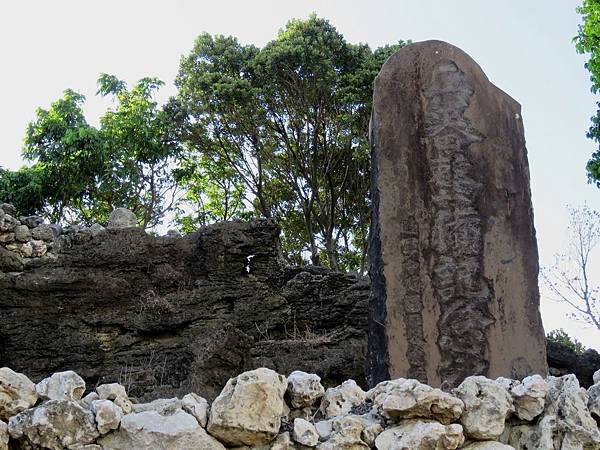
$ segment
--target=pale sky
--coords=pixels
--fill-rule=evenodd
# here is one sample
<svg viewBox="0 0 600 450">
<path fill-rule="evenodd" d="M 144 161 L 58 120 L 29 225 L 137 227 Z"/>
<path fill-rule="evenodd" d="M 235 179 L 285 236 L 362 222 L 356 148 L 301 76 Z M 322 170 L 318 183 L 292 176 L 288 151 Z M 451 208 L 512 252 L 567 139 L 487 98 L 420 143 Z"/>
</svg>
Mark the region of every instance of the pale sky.
<svg viewBox="0 0 600 450">
<path fill-rule="evenodd" d="M 573 0 L 513 0 L 493 1 L 471 0 L 381 0 L 359 1 L 344 0 L 298 1 L 272 0 L 209 1 L 101 0 L 23 0 L 0 3 L 0 87 L 3 91 L 0 115 L 0 165 L 15 169 L 21 165 L 20 148 L 26 125 L 34 118 L 36 107 L 47 108 L 67 87 L 86 95 L 88 117 L 93 124 L 109 104 L 94 97 L 98 75 L 104 71 L 132 83 L 145 76 L 157 76 L 167 83 L 160 97 L 165 98 L 174 93 L 173 83 L 181 56 L 189 52 L 196 36 L 203 32 L 237 36 L 240 42 L 262 45 L 276 36 L 277 31 L 291 18 L 305 18 L 312 12 L 329 19 L 349 42 L 365 42 L 375 47 L 400 40 L 440 39 L 459 46 L 477 61 L 491 81 L 521 103 L 531 170 L 531 183 L 541 265 L 551 264 L 553 253 L 562 251 L 565 245 L 567 217 L 566 204 L 580 205 L 585 201 L 596 210 L 600 210 L 600 190 L 586 183 L 584 166 L 596 146 L 584 136 L 597 101 L 589 90 L 589 75 L 583 67 L 584 57 L 576 54 L 572 40 L 580 20 L 574 9 L 581 2 Z M 566 308 L 542 297 L 542 313 L 546 331 L 561 327 L 590 346 L 600 349 L 600 333 L 565 318 Z M 600 283 L 600 251 L 596 251 L 594 279 Z"/>
</svg>

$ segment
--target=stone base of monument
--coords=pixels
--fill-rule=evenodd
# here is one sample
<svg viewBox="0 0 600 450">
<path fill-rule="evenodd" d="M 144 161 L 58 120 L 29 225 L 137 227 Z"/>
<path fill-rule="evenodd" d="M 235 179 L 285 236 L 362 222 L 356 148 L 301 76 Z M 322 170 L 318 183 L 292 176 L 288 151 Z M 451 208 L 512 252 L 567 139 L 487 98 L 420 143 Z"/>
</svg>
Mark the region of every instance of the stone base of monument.
<svg viewBox="0 0 600 450">
<path fill-rule="evenodd" d="M 456 386 L 468 375 L 502 376 L 516 378 L 547 373 L 544 334 L 539 311 L 538 256 L 529 183 L 529 172 L 520 105 L 490 82 L 479 66 L 463 51 L 445 42 L 427 41 L 406 46 L 388 59 L 375 82 L 371 124 L 373 216 L 370 249 L 370 274 L 372 282 L 369 331 L 369 376 L 371 385 L 389 378 L 412 377 L 435 386 Z"/>
</svg>

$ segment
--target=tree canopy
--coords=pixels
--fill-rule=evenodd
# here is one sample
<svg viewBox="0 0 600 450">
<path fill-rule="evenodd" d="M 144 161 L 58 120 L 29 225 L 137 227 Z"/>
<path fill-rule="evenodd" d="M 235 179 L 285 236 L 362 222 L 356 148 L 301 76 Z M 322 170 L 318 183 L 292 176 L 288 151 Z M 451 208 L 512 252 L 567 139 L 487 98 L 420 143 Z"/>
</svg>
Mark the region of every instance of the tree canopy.
<svg viewBox="0 0 600 450">
<path fill-rule="evenodd" d="M 203 34 L 198 37 L 191 53 L 182 60 L 176 83 L 179 92 L 169 106 L 179 119 L 179 134 L 186 149 L 184 173 L 180 179 L 188 190 L 188 206 L 196 213 L 183 217 L 189 223 L 195 217 L 234 217 L 261 216 L 275 219 L 282 226 L 284 250 L 292 262 L 303 263 L 307 254 L 313 264 L 325 264 L 334 269 L 364 269 L 369 215 L 368 203 L 369 169 L 368 125 L 370 114 L 373 80 L 386 58 L 404 43 L 388 46 L 372 51 L 367 45 L 347 43 L 341 34 L 326 20 L 313 15 L 306 20 L 291 20 L 272 42 L 260 49 L 251 45 L 241 45 L 235 38 Z M 197 191 L 217 193 L 208 204 L 196 195 Z"/>
<path fill-rule="evenodd" d="M 585 65 L 590 73 L 591 89 L 593 93 L 597 94 L 600 89 L 600 0 L 583 0 L 583 4 L 577 10 L 582 16 L 582 24 L 579 25 L 578 34 L 575 38 L 576 48 L 579 53 L 588 54 L 589 58 Z M 589 181 L 596 184 L 600 189 L 600 150 L 593 153 L 586 166 Z M 588 131 L 587 136 L 600 144 L 600 102 L 597 103 L 598 109 L 596 115 L 591 118 L 592 124 Z"/>
<path fill-rule="evenodd" d="M 82 110 L 86 98 L 70 89 L 47 109 L 39 109 L 26 134 L 23 155 L 34 164 L 17 172 L 0 171 L 0 194 L 24 212 L 42 211 L 56 222 L 105 222 L 111 210 L 119 206 L 134 210 L 143 227 L 152 227 L 168 216 L 185 232 L 214 221 L 263 217 L 276 221 L 281 227 L 284 254 L 291 263 L 325 265 L 334 269 L 366 271 L 367 237 L 370 219 L 369 204 L 370 162 L 368 135 L 373 81 L 384 61 L 405 42 L 373 49 L 366 44 L 350 44 L 328 21 L 313 15 L 306 20 L 291 20 L 264 48 L 242 44 L 234 37 L 202 33 L 195 41 L 191 52 L 182 58 L 175 83 L 178 93 L 163 106 L 158 105 L 153 96 L 163 83 L 156 78 L 144 78 L 131 87 L 113 75 L 102 74 L 98 81 L 98 95 L 113 97 L 116 105 L 101 117 L 99 127 L 90 126 Z"/>
</svg>

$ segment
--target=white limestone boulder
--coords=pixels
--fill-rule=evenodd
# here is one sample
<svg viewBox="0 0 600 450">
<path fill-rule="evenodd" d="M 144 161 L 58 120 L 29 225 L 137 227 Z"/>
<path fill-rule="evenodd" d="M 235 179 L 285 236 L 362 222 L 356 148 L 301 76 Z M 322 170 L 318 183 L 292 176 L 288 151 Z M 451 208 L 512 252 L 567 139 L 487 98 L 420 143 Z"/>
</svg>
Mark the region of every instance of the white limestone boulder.
<svg viewBox="0 0 600 450">
<path fill-rule="evenodd" d="M 466 436 L 479 440 L 495 440 L 503 433 L 506 419 L 514 410 L 512 397 L 501 384 L 481 376 L 472 376 L 465 379 L 452 393 L 464 402 L 465 408 L 460 420 Z"/>
<path fill-rule="evenodd" d="M 202 428 L 194 417 L 182 410 L 177 411 L 171 415 L 162 415 L 155 411 L 149 411 L 129 414 L 123 417 L 119 430 L 103 437 L 97 441 L 104 450 L 120 450 L 124 449 L 133 450 L 199 450 L 225 450 L 225 447 Z"/>
<path fill-rule="evenodd" d="M 316 448 L 319 450 L 357 450 L 370 449 L 369 445 L 362 440 L 362 433 L 365 427 L 364 422 L 355 416 L 346 416 L 342 417 L 337 417 L 332 420 L 332 432 L 326 441 L 318 444 Z"/>
<path fill-rule="evenodd" d="M 8 432 L 8 425 L 4 422 L 0 420 L 0 450 L 8 450 L 9 435 Z"/>
<path fill-rule="evenodd" d="M 128 397 L 126 396 L 118 395 L 113 401 L 116 405 L 120 407 L 124 414 L 129 414 L 133 411 L 133 407 L 132 403 Z"/>
<path fill-rule="evenodd" d="M 112 211 L 109 217 L 107 228 L 122 228 L 137 227 L 137 219 L 135 215 L 131 210 L 124 208 L 117 208 Z"/>
<path fill-rule="evenodd" d="M 171 415 L 178 411 L 182 409 L 183 404 L 181 400 L 175 397 L 168 399 L 158 399 L 151 402 L 146 403 L 132 404 L 132 411 L 135 413 L 150 411 L 155 411 L 162 415 Z"/>
<path fill-rule="evenodd" d="M 8 428 L 11 438 L 16 439 L 27 438 L 30 442 L 43 448 L 54 450 L 61 450 L 78 445 L 92 444 L 99 435 L 95 422 L 93 413 L 76 402 L 64 400 L 50 400 L 36 407 L 22 412 L 10 418 Z"/>
<path fill-rule="evenodd" d="M 388 429 L 381 433 L 375 440 L 375 446 L 379 450 L 454 450 L 460 447 L 464 442 L 464 438 L 462 426 L 457 424 L 444 425 L 438 422 L 425 420 L 407 420 L 399 425 Z"/>
<path fill-rule="evenodd" d="M 324 395 L 325 390 L 321 383 L 321 378 L 315 374 L 311 374 L 301 371 L 294 371 L 288 376 L 287 381 L 288 386 L 287 391 L 293 408 L 303 408 L 312 406 L 316 401 Z"/>
<path fill-rule="evenodd" d="M 123 417 L 123 412 L 121 408 L 109 400 L 96 400 L 91 402 L 91 409 L 95 416 L 98 432 L 103 435 L 109 432 L 109 431 L 117 429 Z"/>
<path fill-rule="evenodd" d="M 294 441 L 302 445 L 310 447 L 315 447 L 319 440 L 319 435 L 314 425 L 306 420 L 300 418 L 294 419 L 293 428 L 293 434 L 292 434 Z"/>
<path fill-rule="evenodd" d="M 54 400 L 65 400 L 76 401 L 81 399 L 86 387 L 84 380 L 78 374 L 73 371 L 65 371 L 55 373 L 39 382 L 36 386 L 36 391 L 39 397 L 43 399 Z"/>
<path fill-rule="evenodd" d="M 434 419 L 444 424 L 452 423 L 460 417 L 464 408 L 464 404 L 462 400 L 438 389 L 433 388 L 413 379 L 401 379 L 381 382 L 367 393 L 367 397 L 373 401 L 373 407 L 382 415 L 396 420 L 401 419 L 419 418 Z"/>
<path fill-rule="evenodd" d="M 323 396 L 320 407 L 320 410 L 325 417 L 328 418 L 350 414 L 352 407 L 362 404 L 366 399 L 366 393 L 357 384 L 354 380 L 348 380 L 336 387 L 327 389 Z"/>
<path fill-rule="evenodd" d="M 23 374 L 15 372 L 9 368 L 5 367 L 0 368 L 0 420 L 6 420 L 15 415 L 35 405 L 38 399 L 38 395 L 35 388 L 35 384 Z"/>
<path fill-rule="evenodd" d="M 464 446 L 460 449 L 467 450 L 515 450 L 515 447 L 496 441 L 481 441 L 479 442 L 473 442 Z"/>
<path fill-rule="evenodd" d="M 118 383 L 106 383 L 108 384 L 103 384 L 96 387 L 96 391 L 100 399 L 107 400 L 115 400 L 119 396 L 128 398 L 125 387 Z"/>
<path fill-rule="evenodd" d="M 544 379 L 539 375 L 533 375 L 523 379 L 521 383 L 516 383 L 510 390 L 517 416 L 522 420 L 531 421 L 542 413 L 544 409 L 546 395 L 548 394 L 550 388 Z"/>
<path fill-rule="evenodd" d="M 241 445 L 259 446 L 271 442 L 278 434 L 284 409 L 284 397 L 287 387 L 287 382 L 286 378 L 267 368 L 261 368 L 245 372 L 236 377 L 229 380 L 220 394 L 212 404 L 207 429 L 209 433 L 230 446 Z"/>
<path fill-rule="evenodd" d="M 593 383 L 596 384 L 600 383 L 600 369 L 596 371 L 595 371 L 593 375 Z"/>
<path fill-rule="evenodd" d="M 182 398 L 182 406 L 183 410 L 187 412 L 196 418 L 199 424 L 204 428 L 207 426 L 209 410 L 209 405 L 207 400 L 200 396 L 194 393 L 189 393 Z"/>
</svg>

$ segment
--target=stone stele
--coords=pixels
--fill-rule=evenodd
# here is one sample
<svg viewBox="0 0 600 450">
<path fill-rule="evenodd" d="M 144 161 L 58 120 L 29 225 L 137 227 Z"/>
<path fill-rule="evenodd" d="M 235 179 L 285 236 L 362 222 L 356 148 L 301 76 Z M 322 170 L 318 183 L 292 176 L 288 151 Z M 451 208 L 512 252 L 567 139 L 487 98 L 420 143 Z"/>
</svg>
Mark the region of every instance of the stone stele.
<svg viewBox="0 0 600 450">
<path fill-rule="evenodd" d="M 434 386 L 456 386 L 468 375 L 480 374 L 492 378 L 500 376 L 519 378 L 535 373 L 545 375 L 547 371 L 544 334 L 539 310 L 538 259 L 529 181 L 529 172 L 520 104 L 490 82 L 478 64 L 460 49 L 439 40 L 407 45 L 388 59 L 375 81 L 371 129 L 373 215 L 370 248 L 371 299 L 369 309 L 369 381 L 372 386 L 382 380 L 401 377 L 414 378 Z"/>
</svg>

